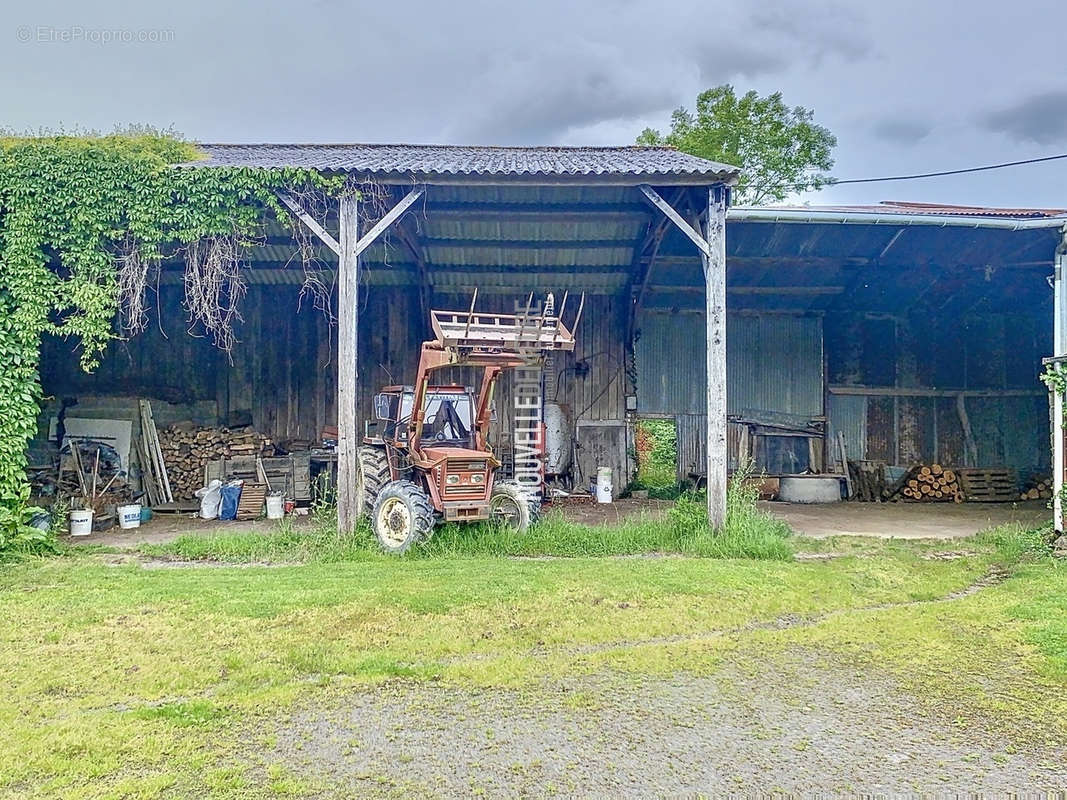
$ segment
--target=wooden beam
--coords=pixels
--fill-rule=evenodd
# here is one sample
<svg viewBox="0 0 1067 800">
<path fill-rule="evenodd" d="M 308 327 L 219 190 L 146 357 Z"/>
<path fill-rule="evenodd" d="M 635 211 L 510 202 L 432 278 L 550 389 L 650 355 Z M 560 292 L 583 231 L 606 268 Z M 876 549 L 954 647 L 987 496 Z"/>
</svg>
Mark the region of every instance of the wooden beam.
<svg viewBox="0 0 1067 800">
<path fill-rule="evenodd" d="M 648 288 L 656 258 L 670 222 L 669 218 L 664 216 L 658 223 L 650 228 L 641 242 L 634 251 L 630 273 L 631 277 L 629 296 L 630 302 L 628 321 L 628 347 L 632 348 L 638 320 Z M 675 191 L 674 200 L 685 190 Z M 635 290 L 634 285 L 638 280 L 640 285 Z"/>
<path fill-rule="evenodd" d="M 817 287 L 795 286 L 728 286 L 727 291 L 728 295 L 749 296 L 772 296 L 776 295 L 799 296 L 817 296 L 842 294 L 846 288 L 842 286 L 829 286 Z M 652 293 L 671 292 L 685 294 L 703 294 L 706 287 L 686 285 L 653 284 L 648 286 L 648 291 Z"/>
<path fill-rule="evenodd" d="M 495 249 L 499 248 L 523 250 L 564 249 L 584 250 L 589 249 L 631 249 L 633 245 L 632 239 L 620 240 L 616 239 L 602 240 L 515 240 L 455 239 L 436 237 L 427 237 L 424 244 L 429 247 L 457 247 L 475 249 Z"/>
<path fill-rule="evenodd" d="M 840 395 L 876 397 L 956 397 L 987 398 L 1012 397 L 1041 397 L 1047 394 L 1045 390 L 1027 389 L 984 389 L 964 390 L 915 387 L 911 388 L 858 386 L 850 385 L 831 385 L 827 388 L 830 394 Z"/>
<path fill-rule="evenodd" d="M 706 291 L 705 301 L 706 323 L 706 455 L 707 504 L 709 525 L 714 530 L 723 531 L 726 514 L 727 471 L 726 302 L 726 186 L 713 186 L 708 189 L 708 211 L 705 229 L 706 239 L 701 239 L 705 244 L 703 261 Z"/>
<path fill-rule="evenodd" d="M 335 238 L 327 231 L 294 199 L 286 193 L 278 192 L 277 195 L 280 201 L 310 230 L 337 255 L 341 257 L 341 246 Z"/>
<path fill-rule="evenodd" d="M 705 258 L 714 258 L 711 252 L 711 244 L 699 233 L 665 200 L 646 183 L 638 187 L 651 204 L 657 208 L 673 222 L 698 248 Z"/>
<path fill-rule="evenodd" d="M 445 218 L 457 218 L 477 220 L 503 221 L 533 218 L 539 221 L 553 221 L 572 222 L 595 221 L 606 218 L 613 220 L 624 218 L 647 219 L 651 211 L 645 205 L 633 203 L 592 203 L 588 204 L 574 203 L 501 203 L 483 202 L 473 203 L 451 202 L 431 202 L 427 204 L 428 219 Z"/>
<path fill-rule="evenodd" d="M 358 238 L 358 195 L 352 189 L 341 196 L 339 222 L 340 249 L 338 291 L 338 374 L 337 407 L 338 447 L 337 498 L 338 530 L 342 534 L 348 534 L 354 529 L 363 511 L 360 500 L 355 491 L 358 467 L 357 460 L 360 439 L 357 428 L 357 385 L 359 262 L 355 249 Z"/>
<path fill-rule="evenodd" d="M 420 197 L 424 194 L 424 188 L 418 187 L 413 189 L 380 219 L 355 245 L 354 254 L 357 258 L 369 247 Z"/>
<path fill-rule="evenodd" d="M 421 320 L 420 327 L 423 339 L 428 339 L 432 337 L 430 317 L 432 290 L 432 283 L 427 269 L 425 255 L 417 234 L 405 221 L 412 218 L 408 217 L 399 220 L 395 229 L 399 239 L 411 253 L 415 261 L 416 271 L 416 281 L 419 297 L 419 303 Z"/>
<path fill-rule="evenodd" d="M 871 259 L 851 257 L 815 257 L 784 253 L 779 256 L 754 256 L 728 255 L 728 267 L 767 267 L 772 268 L 813 267 L 837 269 L 863 267 L 874 264 Z M 692 255 L 662 254 L 657 257 L 657 262 L 661 264 L 695 265 L 699 263 L 700 252 Z"/>
</svg>

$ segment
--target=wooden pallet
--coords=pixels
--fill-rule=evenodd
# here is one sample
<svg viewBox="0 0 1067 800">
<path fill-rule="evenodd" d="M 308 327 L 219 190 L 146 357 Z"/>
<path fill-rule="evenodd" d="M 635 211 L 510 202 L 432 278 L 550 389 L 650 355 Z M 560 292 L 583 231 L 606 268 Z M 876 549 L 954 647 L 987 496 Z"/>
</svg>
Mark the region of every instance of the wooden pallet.
<svg viewBox="0 0 1067 800">
<path fill-rule="evenodd" d="M 204 486 L 208 485 L 213 478 L 225 481 L 232 478 L 239 478 L 256 483 L 268 483 L 270 490 L 282 492 L 286 498 L 294 500 L 299 504 L 309 504 L 311 499 L 310 453 L 296 453 L 289 456 L 272 457 L 238 456 L 227 459 L 217 459 L 206 463 L 204 469 Z"/>
<path fill-rule="evenodd" d="M 962 468 L 956 471 L 966 500 L 972 502 L 1012 502 L 1018 500 L 1018 484 L 1015 470 L 1007 468 Z"/>
<path fill-rule="evenodd" d="M 257 519 L 264 515 L 264 506 L 267 493 L 267 484 L 252 483 L 247 481 L 243 484 L 236 514 L 236 520 L 248 520 Z"/>
</svg>

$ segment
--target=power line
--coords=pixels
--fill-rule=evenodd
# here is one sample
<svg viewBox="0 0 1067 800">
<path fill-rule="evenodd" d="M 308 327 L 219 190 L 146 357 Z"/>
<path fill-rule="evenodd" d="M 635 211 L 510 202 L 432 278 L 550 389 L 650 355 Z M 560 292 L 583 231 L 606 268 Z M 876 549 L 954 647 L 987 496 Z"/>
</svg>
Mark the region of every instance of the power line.
<svg viewBox="0 0 1067 800">
<path fill-rule="evenodd" d="M 829 185 L 854 184 L 909 180 L 979 172 L 1017 166 L 1063 159 L 1067 158 L 1067 153 L 1056 155 L 968 168 L 904 175 L 857 179 L 831 180 Z"/>
<path fill-rule="evenodd" d="M 849 184 L 861 184 L 911 180 L 980 172 L 1057 160 L 1067 159 L 1067 153 L 1049 156 L 959 169 L 903 175 L 853 179 L 838 179 L 828 178 L 820 188 Z M 777 188 L 789 190 L 811 190 L 811 185 L 807 183 L 782 185 Z"/>
</svg>

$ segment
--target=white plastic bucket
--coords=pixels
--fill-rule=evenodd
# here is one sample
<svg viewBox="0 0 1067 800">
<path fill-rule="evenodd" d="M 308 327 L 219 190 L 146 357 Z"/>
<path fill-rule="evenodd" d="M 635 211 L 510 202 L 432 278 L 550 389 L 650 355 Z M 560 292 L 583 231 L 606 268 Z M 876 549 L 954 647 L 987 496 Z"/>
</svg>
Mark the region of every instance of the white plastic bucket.
<svg viewBox="0 0 1067 800">
<path fill-rule="evenodd" d="M 126 530 L 139 528 L 141 520 L 141 504 L 120 505 L 117 510 L 120 529 Z"/>
<path fill-rule="evenodd" d="M 612 503 L 612 471 L 610 467 L 601 467 L 597 469 L 596 492 L 596 498 L 598 503 Z"/>
<path fill-rule="evenodd" d="M 266 499 L 266 515 L 268 519 L 276 520 L 284 518 L 284 496 L 279 493 L 268 495 Z"/>
<path fill-rule="evenodd" d="M 92 531 L 93 510 L 70 510 L 69 527 L 71 536 L 88 536 Z"/>
</svg>

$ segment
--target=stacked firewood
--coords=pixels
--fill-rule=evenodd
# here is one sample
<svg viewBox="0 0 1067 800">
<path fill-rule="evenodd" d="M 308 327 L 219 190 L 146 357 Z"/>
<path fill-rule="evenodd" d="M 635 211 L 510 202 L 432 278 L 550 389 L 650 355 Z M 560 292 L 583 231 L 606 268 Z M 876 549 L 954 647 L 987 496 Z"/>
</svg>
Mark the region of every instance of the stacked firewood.
<svg viewBox="0 0 1067 800">
<path fill-rule="evenodd" d="M 901 499 L 924 502 L 963 502 L 964 496 L 956 472 L 935 463 L 929 465 L 921 464 L 913 467 L 887 491 L 887 499 Z"/>
<path fill-rule="evenodd" d="M 204 479 L 204 468 L 207 463 L 222 458 L 230 458 L 238 456 L 257 456 L 268 457 L 276 454 L 272 439 L 250 428 L 233 429 L 199 426 L 187 423 L 179 423 L 159 432 L 160 444 L 175 499 L 193 499 L 196 490 L 202 487 Z"/>
<path fill-rule="evenodd" d="M 1026 487 L 1020 494 L 1019 499 L 1024 500 L 1051 499 L 1053 492 L 1052 480 L 1050 476 L 1044 475 L 1033 475 Z"/>
</svg>

